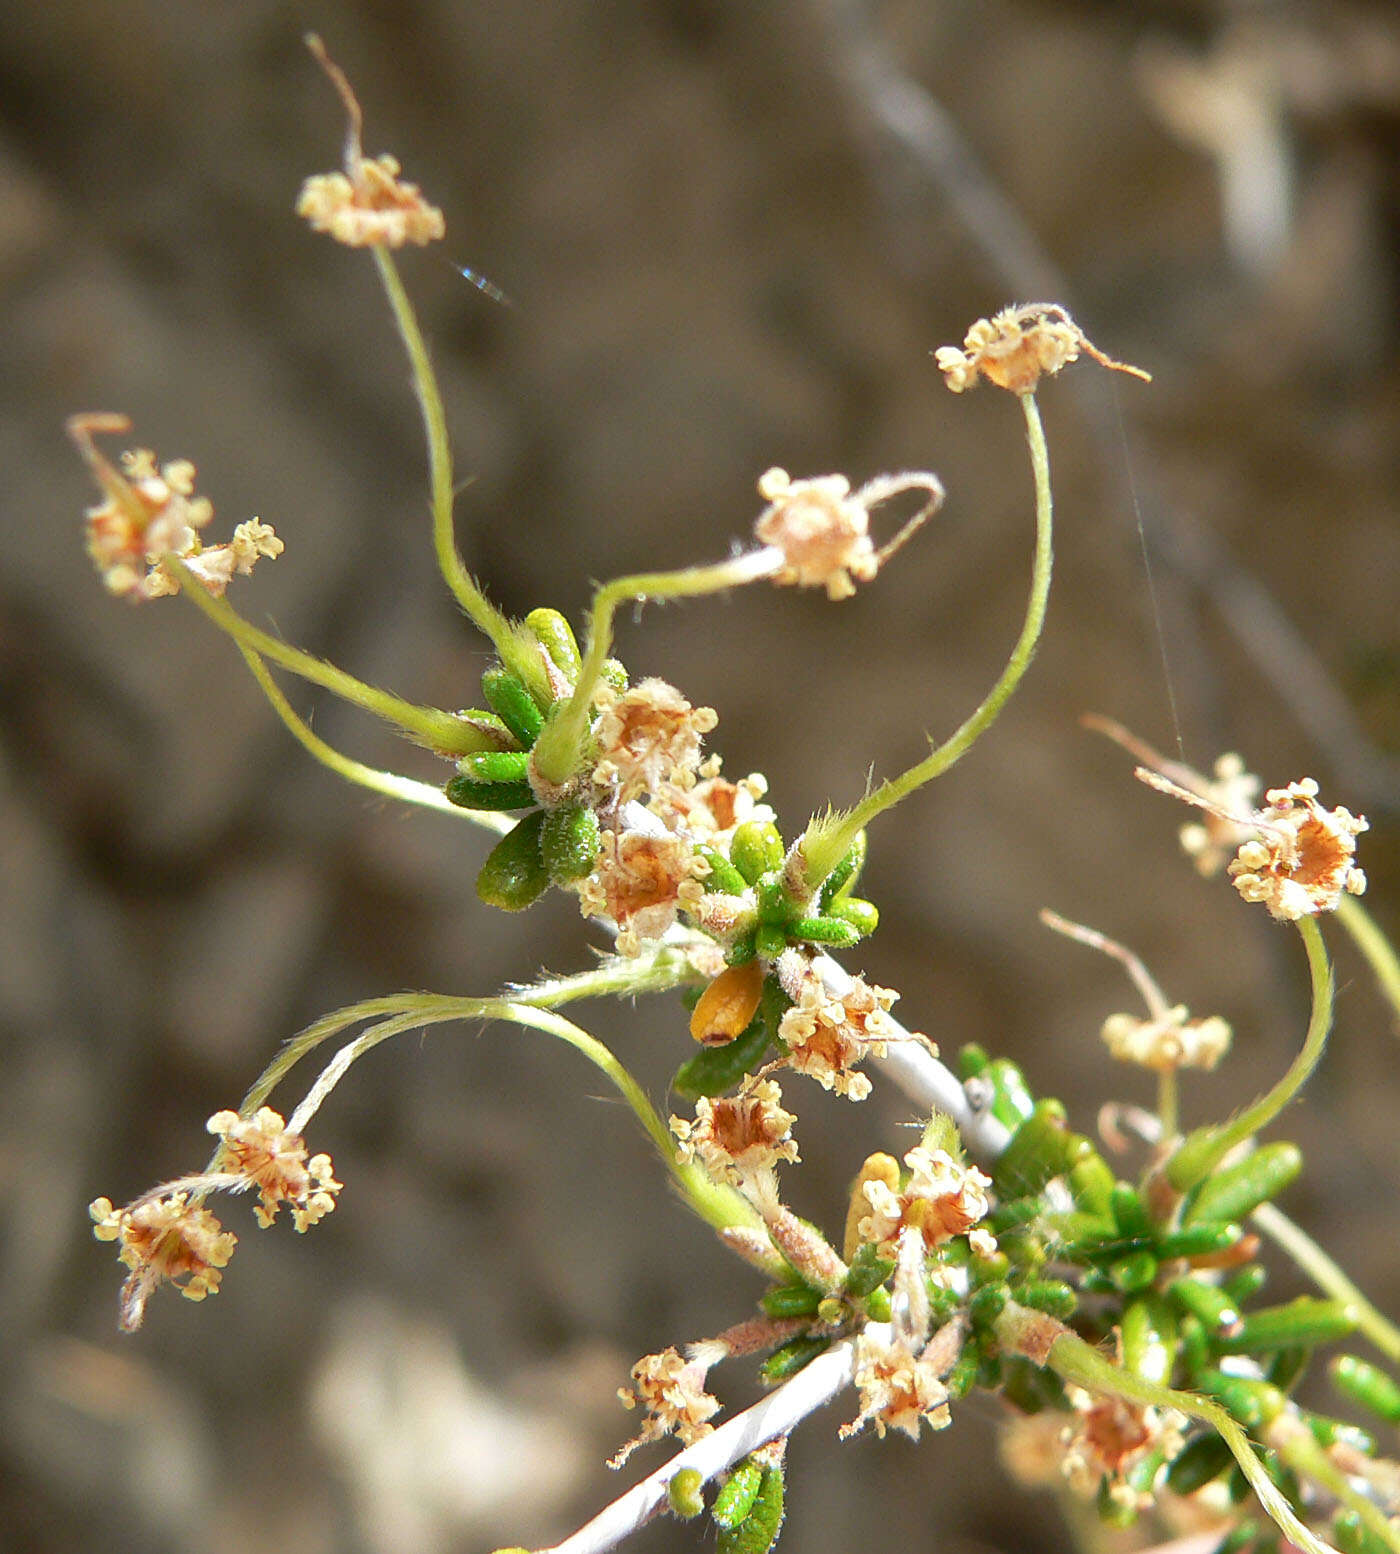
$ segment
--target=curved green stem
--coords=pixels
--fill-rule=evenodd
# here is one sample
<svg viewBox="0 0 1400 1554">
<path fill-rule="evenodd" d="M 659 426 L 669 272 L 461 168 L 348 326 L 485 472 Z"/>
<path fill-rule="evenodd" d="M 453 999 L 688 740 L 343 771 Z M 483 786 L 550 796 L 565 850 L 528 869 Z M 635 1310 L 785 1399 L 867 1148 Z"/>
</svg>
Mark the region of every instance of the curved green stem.
<svg viewBox="0 0 1400 1554">
<path fill-rule="evenodd" d="M 222 631 L 242 647 L 392 723 L 429 748 L 448 755 L 459 755 L 493 748 L 483 735 L 455 715 L 412 703 L 371 686 L 341 670 L 258 629 L 242 617 L 222 598 L 212 596 L 176 555 L 166 555 L 161 562 L 181 583 L 181 592 Z"/>
<path fill-rule="evenodd" d="M 1356 897 L 1344 894 L 1338 902 L 1335 916 L 1370 965 L 1383 994 L 1396 1012 L 1400 1015 L 1400 957 L 1384 932 Z"/>
<path fill-rule="evenodd" d="M 954 765 L 992 724 L 1017 687 L 1033 659 L 1045 620 L 1053 563 L 1053 515 L 1048 452 L 1034 393 L 1021 394 L 1035 486 L 1036 543 L 1030 596 L 1022 630 L 1004 670 L 983 702 L 946 741 L 934 748 L 926 758 L 897 777 L 885 781 L 851 809 L 812 819 L 799 845 L 805 858 L 805 884 L 813 892 L 849 850 L 856 836 L 875 817 Z"/>
<path fill-rule="evenodd" d="M 1378 1350 L 1400 1365 L 1400 1328 L 1380 1311 L 1316 1242 L 1284 1213 L 1272 1204 L 1260 1204 L 1251 1214 L 1252 1221 L 1281 1247 L 1308 1276 L 1326 1293 L 1349 1304 L 1355 1309 L 1358 1328 Z"/>
<path fill-rule="evenodd" d="M 432 1023 L 431 1016 L 463 1002 L 446 996 L 417 993 L 398 993 L 361 1001 L 330 1012 L 288 1039 L 246 1093 L 239 1107 L 240 1115 L 248 1116 L 264 1104 L 281 1080 L 308 1054 L 325 1041 L 364 1020 L 410 1014 L 420 1017 L 424 1023 Z M 455 1009 L 439 1014 L 444 1019 L 456 1017 Z"/>
<path fill-rule="evenodd" d="M 664 1161 L 678 1190 L 698 1217 L 717 1230 L 733 1227 L 761 1228 L 762 1221 L 755 1210 L 735 1190 L 714 1181 L 697 1163 L 680 1160 L 674 1137 L 637 1082 L 602 1042 L 556 1012 L 498 999 L 491 1002 L 482 1014 L 537 1028 L 562 1039 L 584 1055 L 611 1080 L 636 1115 Z"/>
<path fill-rule="evenodd" d="M 592 970 L 557 978 L 545 978 L 530 985 L 511 986 L 508 997 L 514 1002 L 549 1007 L 586 998 L 605 996 L 629 998 L 645 993 L 660 992 L 687 985 L 702 985 L 705 979 L 695 972 L 683 950 L 662 944 L 636 957 L 610 956 Z"/>
<path fill-rule="evenodd" d="M 1383 1512 L 1370 1498 L 1355 1489 L 1345 1473 L 1336 1465 L 1305 1424 L 1295 1416 L 1285 1414 L 1269 1429 L 1268 1439 L 1283 1463 L 1301 1477 L 1310 1479 L 1324 1489 L 1338 1502 L 1356 1514 L 1384 1547 L 1400 1554 L 1400 1540 Z"/>
<path fill-rule="evenodd" d="M 716 565 L 634 575 L 614 579 L 598 588 L 591 607 L 586 648 L 578 680 L 568 700 L 559 707 L 539 736 L 533 749 L 533 763 L 549 782 L 562 783 L 575 773 L 584 758 L 594 699 L 613 640 L 613 624 L 618 607 L 629 602 L 708 595 L 773 574 L 782 560 L 777 552 L 756 551 Z"/>
<path fill-rule="evenodd" d="M 1310 1554 L 1337 1554 L 1330 1545 L 1309 1530 L 1299 1519 L 1280 1490 L 1274 1484 L 1241 1427 L 1221 1405 L 1196 1394 L 1159 1385 L 1121 1368 L 1069 1329 L 1062 1329 L 1047 1347 L 1029 1353 L 1024 1342 L 1027 1333 L 1044 1333 L 1047 1319 L 1012 1302 L 996 1321 L 996 1332 L 1004 1346 L 1055 1372 L 1063 1379 L 1097 1392 L 1118 1396 L 1142 1405 L 1175 1410 L 1209 1425 L 1223 1438 L 1266 1513 L 1289 1539 Z"/>
<path fill-rule="evenodd" d="M 246 1116 L 262 1105 L 280 1082 L 307 1055 L 327 1040 L 361 1021 L 417 1013 L 430 1023 L 433 1015 L 445 1019 L 474 1017 L 473 1012 L 482 1001 L 451 995 L 406 992 L 379 996 L 333 1010 L 288 1039 L 245 1095 L 239 1109 Z M 545 1007 L 593 996 L 629 996 L 668 989 L 690 979 L 690 969 L 681 952 L 661 946 L 650 954 L 632 958 L 611 957 L 589 971 L 543 981 L 535 986 L 511 989 L 509 1002 Z"/>
<path fill-rule="evenodd" d="M 339 752 L 315 734 L 290 705 L 260 656 L 240 642 L 239 649 L 266 698 L 290 732 L 313 757 L 345 780 L 387 796 L 471 821 L 500 835 L 514 826 L 514 818 L 499 813 L 467 809 L 452 803 L 441 788 L 369 766 Z"/>
<path fill-rule="evenodd" d="M 1307 953 L 1312 987 L 1312 1013 L 1301 1051 L 1277 1084 L 1225 1124 L 1207 1126 L 1192 1132 L 1166 1164 L 1165 1175 L 1173 1188 L 1184 1193 L 1204 1180 L 1230 1150 L 1259 1132 L 1275 1118 L 1300 1091 L 1321 1058 L 1331 1026 L 1334 988 L 1332 971 L 1316 919 L 1307 916 L 1296 923 Z"/>
<path fill-rule="evenodd" d="M 545 1032 L 567 1042 L 594 1064 L 620 1092 L 656 1148 L 691 1211 L 717 1230 L 738 1226 L 761 1230 L 763 1220 L 735 1190 L 714 1181 L 699 1165 L 681 1160 L 668 1127 L 635 1079 L 604 1043 L 567 1018 L 529 1001 L 529 992 L 515 998 L 471 998 L 419 993 L 392 995 L 359 1003 L 329 1014 L 291 1039 L 245 1096 L 239 1111 L 246 1116 L 257 1110 L 295 1064 L 318 1045 L 364 1019 L 376 1021 L 340 1050 L 325 1067 L 289 1120 L 289 1129 L 300 1133 L 352 1064 L 382 1041 L 415 1029 L 444 1022 L 499 1019 Z M 615 987 L 592 984 L 590 992 L 615 991 Z"/>
<path fill-rule="evenodd" d="M 399 333 L 408 356 L 427 441 L 434 550 L 442 576 L 461 608 L 477 628 L 492 641 L 503 662 L 536 693 L 542 695 L 548 690 L 536 647 L 492 604 L 469 573 L 455 543 L 453 462 L 444 409 L 435 371 L 414 310 L 391 254 L 380 245 L 371 249 Z"/>
</svg>

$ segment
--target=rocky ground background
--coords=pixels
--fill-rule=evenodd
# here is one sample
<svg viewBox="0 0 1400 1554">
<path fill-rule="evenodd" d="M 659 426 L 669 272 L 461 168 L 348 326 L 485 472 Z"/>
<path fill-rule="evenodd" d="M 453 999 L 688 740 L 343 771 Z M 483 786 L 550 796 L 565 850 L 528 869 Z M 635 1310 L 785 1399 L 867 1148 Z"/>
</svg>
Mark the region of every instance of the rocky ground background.
<svg viewBox="0 0 1400 1554">
<path fill-rule="evenodd" d="M 1272 782 L 1308 773 L 1374 824 L 1364 843 L 1376 913 L 1400 924 L 1397 813 L 1400 19 L 1391 4 L 648 0 L 83 3 L 15 6 L 0 41 L 0 460 L 6 473 L 0 563 L 0 1180 L 0 1518 L 6 1549 L 435 1554 L 555 1539 L 617 1490 L 600 1464 L 629 1430 L 611 1395 L 637 1354 L 717 1330 L 750 1310 L 753 1280 L 673 1204 L 636 1130 L 575 1056 L 531 1033 L 445 1029 L 376 1052 L 323 1112 L 317 1136 L 347 1185 L 337 1214 L 305 1239 L 246 1225 L 220 1297 L 200 1309 L 163 1295 L 137 1338 L 115 1333 L 116 1263 L 86 1232 L 85 1204 L 100 1191 L 120 1200 L 204 1158 L 203 1119 L 236 1099 L 282 1038 L 334 1005 L 406 986 L 470 992 L 590 962 L 589 935 L 565 899 L 508 921 L 472 898 L 485 840 L 444 818 L 396 813 L 311 766 L 262 704 L 232 650 L 179 601 L 135 612 L 105 599 L 80 550 L 88 478 L 61 434 L 69 411 L 123 408 L 161 457 L 192 457 L 225 525 L 257 512 L 288 544 L 234 599 L 290 639 L 421 701 L 471 703 L 485 658 L 433 572 L 417 414 L 369 262 L 309 233 L 290 213 L 300 179 L 339 160 L 340 112 L 299 38 L 318 28 L 361 90 L 370 152 L 391 148 L 447 212 L 447 255 L 494 278 L 515 304 L 496 306 L 429 254 L 404 262 L 442 373 L 462 472 L 461 545 L 504 607 L 582 609 L 591 577 L 721 555 L 756 515 L 758 474 L 936 468 L 951 493 L 943 517 L 853 602 L 756 591 L 623 623 L 622 655 L 717 708 L 728 771 L 764 770 L 788 826 L 913 758 L 983 695 L 1019 625 L 1032 530 L 1019 415 L 1004 395 L 948 396 L 927 354 L 1010 300 L 1063 300 L 1103 348 L 1154 371 L 1152 387 L 1079 369 L 1043 394 L 1058 484 L 1058 587 L 1040 660 L 992 739 L 875 833 L 868 883 L 886 925 L 853 959 L 949 1052 L 972 1038 L 1014 1057 L 1088 1121 L 1106 1098 L 1149 1099 L 1143 1077 L 1108 1068 L 1097 1026 L 1132 1000 L 1118 970 L 1037 927 L 1047 904 L 1140 948 L 1172 996 L 1235 1022 L 1236 1054 L 1216 1080 L 1185 1086 L 1188 1118 L 1224 1110 L 1282 1069 L 1306 1019 L 1296 941 L 1179 860 L 1171 804 L 1132 783 L 1125 758 L 1075 725 L 1082 710 L 1107 712 L 1201 765 L 1236 747 Z M 1048 1552 L 1067 1540 L 1051 1499 L 1011 1494 L 993 1462 L 995 1408 L 980 1400 L 935 1441 L 837 1444 L 833 1412 L 793 1441 L 787 1548 Z M 1319 1080 L 1288 1122 L 1311 1166 L 1289 1205 L 1396 1311 L 1397 1035 L 1358 958 L 1340 944 L 1340 1029 Z M 799 1207 L 838 1223 L 850 1173 L 908 1117 L 893 1094 L 856 1108 L 804 1090 Z M 668 1000 L 589 1016 L 658 1096 L 687 1045 L 678 1005 Z M 412 753 L 327 702 L 315 726 L 368 758 L 407 764 Z M 637 1550 L 701 1548 L 705 1533 L 661 1523 Z"/>
</svg>

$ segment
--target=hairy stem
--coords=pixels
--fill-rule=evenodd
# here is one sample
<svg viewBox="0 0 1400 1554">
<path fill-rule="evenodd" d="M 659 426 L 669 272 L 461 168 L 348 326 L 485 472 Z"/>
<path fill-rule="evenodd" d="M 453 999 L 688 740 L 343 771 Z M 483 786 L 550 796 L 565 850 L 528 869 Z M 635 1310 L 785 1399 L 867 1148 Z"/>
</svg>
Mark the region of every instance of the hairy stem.
<svg viewBox="0 0 1400 1554">
<path fill-rule="evenodd" d="M 593 702 L 613 640 L 613 623 L 618 607 L 629 602 L 708 595 L 771 575 L 783 564 L 780 551 L 765 548 L 716 565 L 621 577 L 600 586 L 593 600 L 582 667 L 573 692 L 542 731 L 534 747 L 533 761 L 542 775 L 552 783 L 563 783 L 576 771 L 584 758 Z"/>
<path fill-rule="evenodd" d="M 655 1146 L 681 1194 L 696 1215 L 717 1230 L 735 1226 L 758 1228 L 763 1223 L 757 1213 L 735 1190 L 714 1181 L 699 1165 L 679 1159 L 672 1134 L 636 1080 L 604 1043 L 565 1017 L 528 1001 L 529 993 L 519 998 L 468 998 L 429 994 L 403 994 L 365 1001 L 324 1017 L 292 1039 L 246 1095 L 240 1109 L 245 1116 L 256 1110 L 290 1069 L 316 1046 L 361 1020 L 380 1018 L 339 1050 L 323 1070 L 288 1120 L 289 1132 L 301 1133 L 353 1063 L 384 1040 L 424 1026 L 458 1020 L 479 1021 L 498 1019 L 552 1034 L 575 1048 L 599 1069 L 620 1093 Z M 591 991 L 614 991 L 597 985 Z"/>
<path fill-rule="evenodd" d="M 1043 1342 L 1026 1344 L 1028 1334 L 1044 1340 L 1048 1318 L 1010 1302 L 996 1322 L 997 1336 L 1006 1348 L 1024 1355 L 1069 1381 L 1096 1392 L 1118 1396 L 1141 1405 L 1172 1409 L 1210 1425 L 1223 1438 L 1266 1513 L 1284 1534 L 1308 1554 L 1337 1554 L 1329 1545 L 1309 1530 L 1299 1519 L 1277 1486 L 1273 1483 L 1242 1428 L 1220 1404 L 1199 1395 L 1162 1386 L 1119 1367 L 1073 1331 L 1063 1327 L 1045 1349 Z"/>
<path fill-rule="evenodd" d="M 1395 1554 L 1400 1554 L 1400 1541 L 1384 1513 L 1369 1497 L 1355 1489 L 1345 1473 L 1333 1461 L 1308 1428 L 1296 1415 L 1284 1414 L 1268 1430 L 1268 1439 L 1282 1462 L 1302 1478 L 1309 1479 L 1324 1489 L 1338 1502 L 1359 1516 L 1372 1535 Z"/>
<path fill-rule="evenodd" d="M 243 619 L 224 599 L 212 596 L 177 556 L 167 554 L 161 562 L 181 584 L 181 593 L 237 644 L 399 727 L 421 744 L 446 755 L 459 755 L 492 748 L 487 738 L 455 715 L 414 704 L 364 683 L 348 673 L 274 637 Z"/>
<path fill-rule="evenodd" d="M 369 766 L 339 752 L 319 737 L 293 709 L 260 656 L 240 642 L 239 649 L 264 695 L 286 727 L 313 758 L 347 781 L 387 796 L 471 821 L 500 835 L 514 824 L 513 817 L 493 812 L 467 809 L 450 802 L 441 788 Z"/>
<path fill-rule="evenodd" d="M 1318 925 L 1314 919 L 1306 916 L 1296 923 L 1307 953 L 1312 989 L 1312 1014 L 1301 1051 L 1277 1084 L 1225 1124 L 1207 1126 L 1192 1133 L 1166 1164 L 1165 1174 L 1172 1187 L 1183 1193 L 1197 1185 L 1211 1173 L 1229 1151 L 1267 1126 L 1301 1090 L 1322 1056 L 1331 1026 L 1334 984 L 1331 967 Z"/>
<path fill-rule="evenodd" d="M 1034 393 L 1021 394 L 1035 486 L 1036 542 L 1030 595 L 1022 630 L 1004 670 L 983 702 L 946 741 L 934 748 L 926 758 L 895 778 L 887 779 L 850 810 L 813 819 L 799 844 L 805 860 L 805 885 L 813 892 L 849 850 L 855 838 L 874 818 L 955 764 L 993 723 L 1018 686 L 1033 659 L 1045 620 L 1053 563 L 1053 515 L 1048 452 Z"/>
<path fill-rule="evenodd" d="M 406 351 L 423 420 L 428 449 L 433 542 L 439 569 L 451 592 L 470 620 L 492 641 L 503 662 L 535 692 L 542 693 L 546 687 L 538 655 L 509 619 L 489 601 L 468 571 L 455 543 L 453 462 L 444 409 L 435 371 L 412 305 L 391 254 L 380 245 L 371 249 L 396 325 Z"/>
</svg>

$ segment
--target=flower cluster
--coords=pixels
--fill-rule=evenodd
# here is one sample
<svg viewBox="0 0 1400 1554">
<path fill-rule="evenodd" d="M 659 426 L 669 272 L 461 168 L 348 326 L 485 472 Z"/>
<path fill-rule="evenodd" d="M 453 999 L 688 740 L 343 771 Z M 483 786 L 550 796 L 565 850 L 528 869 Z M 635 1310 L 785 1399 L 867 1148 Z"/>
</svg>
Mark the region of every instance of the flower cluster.
<svg viewBox="0 0 1400 1554">
<path fill-rule="evenodd" d="M 619 1469 L 637 1446 L 674 1434 L 687 1445 L 702 1438 L 714 1428 L 708 1421 L 721 1409 L 719 1401 L 704 1390 L 708 1367 L 704 1360 L 684 1359 L 676 1348 L 669 1347 L 659 1353 L 644 1356 L 632 1367 L 633 1388 L 619 1388 L 618 1398 L 628 1409 L 644 1406 L 648 1416 L 640 1433 L 610 1460 L 609 1466 Z"/>
<path fill-rule="evenodd" d="M 867 1075 L 855 1072 L 855 1066 L 868 1056 L 884 1057 L 893 1028 L 887 1012 L 899 996 L 891 990 L 870 985 L 857 975 L 848 993 L 838 997 L 829 992 L 810 965 L 805 963 L 794 1003 L 781 1017 L 777 1033 L 786 1050 L 786 1062 L 796 1071 L 814 1079 L 824 1087 L 857 1102 L 870 1094 L 871 1082 Z"/>
<path fill-rule="evenodd" d="M 606 686 L 601 687 L 594 703 L 601 709 L 592 731 L 598 754 L 592 777 L 593 783 L 610 792 L 613 802 L 620 805 L 648 791 L 664 801 L 669 787 L 693 788 L 697 781 L 702 737 L 716 727 L 719 718 L 711 707 L 694 708 L 673 686 L 657 678 L 647 678 L 619 693 Z"/>
<path fill-rule="evenodd" d="M 699 1098 L 694 1121 L 672 1116 L 670 1126 L 679 1141 L 682 1159 L 698 1159 L 713 1176 L 742 1187 L 770 1178 L 778 1162 L 798 1163 L 798 1148 L 791 1131 L 796 1116 L 782 1108 L 782 1090 L 774 1080 L 747 1078 L 736 1097 Z"/>
<path fill-rule="evenodd" d="M 862 1188 L 869 1212 L 858 1220 L 858 1236 L 888 1256 L 893 1253 L 904 1228 L 917 1228 L 929 1250 L 972 1229 L 989 1212 L 991 1179 L 979 1169 L 962 1164 L 941 1148 L 931 1150 L 921 1145 L 910 1150 L 904 1157 L 907 1174 L 902 1186 L 879 1178 L 864 1181 Z"/>
<path fill-rule="evenodd" d="M 351 173 L 333 172 L 307 178 L 297 199 L 296 211 L 316 231 L 329 235 L 333 240 L 350 247 L 425 245 L 446 235 L 442 211 L 428 202 L 415 184 L 400 179 L 400 163 L 387 152 L 374 159 L 358 157 Z"/>
<path fill-rule="evenodd" d="M 163 1281 L 175 1285 L 186 1298 L 198 1301 L 218 1291 L 222 1271 L 231 1258 L 237 1240 L 202 1203 L 214 1191 L 241 1192 L 256 1188 L 260 1202 L 253 1212 L 261 1228 L 272 1225 L 282 1204 L 289 1205 L 296 1229 L 301 1233 L 332 1211 L 342 1184 L 334 1179 L 330 1156 L 321 1153 L 309 1159 L 301 1136 L 288 1132 L 281 1116 L 267 1107 L 248 1118 L 226 1109 L 211 1116 L 206 1128 L 221 1141 L 211 1169 L 150 1192 L 124 1208 L 115 1208 L 107 1197 L 95 1199 L 89 1209 L 97 1240 L 121 1242 L 120 1259 L 130 1270 L 121 1297 L 121 1325 L 129 1330 L 140 1326 L 149 1294 Z"/>
<path fill-rule="evenodd" d="M 401 179 L 399 161 L 387 153 L 373 159 L 364 156 L 361 145 L 361 109 L 346 76 L 327 56 L 318 37 L 307 41 L 342 99 L 348 122 L 343 171 L 311 176 L 304 182 L 295 209 L 317 231 L 348 247 L 378 247 L 396 249 L 411 244 L 421 246 L 445 236 L 443 212 L 428 203 L 417 186 Z"/>
<path fill-rule="evenodd" d="M 1184 1067 L 1212 1070 L 1228 1050 L 1232 1036 L 1231 1026 L 1219 1016 L 1190 1019 L 1185 1005 L 1176 1005 L 1162 1013 L 1144 1018 L 1125 1013 L 1112 1014 L 1104 1022 L 1101 1035 L 1110 1053 L 1115 1059 L 1159 1071 L 1169 1071 Z"/>
<path fill-rule="evenodd" d="M 675 921 L 679 907 L 696 904 L 702 893 L 698 880 L 705 868 L 689 839 L 674 832 L 638 826 L 620 830 L 604 829 L 600 835 L 600 849 L 592 872 L 577 885 L 582 914 L 609 920 L 618 927 L 617 948 L 622 955 L 639 955 L 643 940 L 658 940 Z"/>
<path fill-rule="evenodd" d="M 896 1337 L 887 1338 L 866 1332 L 857 1341 L 854 1380 L 861 1397 L 861 1411 L 856 1420 L 840 1429 L 845 1438 L 872 1422 L 880 1439 L 888 1429 L 896 1429 L 917 1441 L 924 1421 L 937 1431 L 952 1423 L 948 1391 L 943 1378 L 949 1362 L 929 1344 L 916 1352 L 912 1346 Z"/>
<path fill-rule="evenodd" d="M 1251 817 L 1258 834 L 1243 844 L 1227 871 L 1244 900 L 1264 903 L 1275 919 L 1291 920 L 1335 910 L 1343 894 L 1359 895 L 1365 891 L 1365 874 L 1355 865 L 1356 836 L 1368 828 L 1368 822 L 1341 807 L 1329 811 L 1317 802 L 1318 784 L 1308 777 L 1265 793 L 1266 806 Z"/>
<path fill-rule="evenodd" d="M 308 1159 L 304 1139 L 287 1131 L 281 1114 L 265 1106 L 249 1119 L 227 1109 L 210 1117 L 206 1129 L 222 1141 L 213 1169 L 243 1178 L 258 1190 L 260 1202 L 254 1212 L 260 1226 L 267 1228 L 275 1221 L 280 1205 L 289 1204 L 296 1231 L 303 1232 L 333 1210 L 342 1184 L 334 1179 L 330 1156 L 322 1152 Z"/>
<path fill-rule="evenodd" d="M 940 347 L 933 354 L 950 390 L 960 393 L 974 386 L 981 377 L 1013 393 L 1022 394 L 1034 391 L 1043 375 L 1054 375 L 1086 353 L 1102 366 L 1150 381 L 1150 375 L 1140 369 L 1108 358 L 1092 344 L 1063 307 L 1057 304 L 1025 304 L 1004 309 L 989 319 L 979 319 L 970 326 L 962 347 Z"/>
<path fill-rule="evenodd" d="M 195 465 L 183 459 L 157 466 L 153 451 L 138 448 L 121 454 L 119 471 L 93 443 L 94 434 L 127 432 L 131 424 L 125 416 L 95 413 L 70 417 L 68 431 L 105 494 L 105 500 L 86 512 L 87 551 L 110 593 L 136 602 L 179 593 L 179 581 L 164 563 L 173 555 L 213 595 L 222 596 L 234 574 L 249 575 L 259 557 L 276 558 L 285 548 L 271 526 L 254 519 L 238 524 L 229 543 L 205 547 L 200 536 L 214 516 L 211 502 L 195 495 Z"/>
<path fill-rule="evenodd" d="M 99 1197 L 88 1207 L 98 1241 L 120 1241 L 120 1261 L 131 1270 L 122 1288 L 120 1306 L 122 1327 L 130 1331 L 140 1326 L 148 1297 L 161 1282 L 171 1282 L 186 1298 L 197 1302 L 218 1291 L 222 1270 L 229 1261 L 238 1240 L 187 1190 L 147 1198 L 125 1208 L 115 1208 L 107 1197 Z"/>
<path fill-rule="evenodd" d="M 944 490 L 937 477 L 923 472 L 881 477 L 853 492 L 848 478 L 838 474 L 793 481 L 785 470 L 774 467 L 759 478 L 758 491 L 769 505 L 754 523 L 755 538 L 780 553 L 781 563 L 773 575 L 775 583 L 824 588 L 832 601 L 848 598 L 855 593 L 855 581 L 872 581 L 880 567 L 941 504 Z M 872 508 L 910 489 L 925 493 L 925 503 L 886 546 L 877 551 L 869 532 Z"/>
<path fill-rule="evenodd" d="M 1178 1413 L 1135 1403 L 1119 1396 L 1094 1394 L 1076 1386 L 1065 1389 L 1074 1417 L 1061 1431 L 1062 1472 L 1073 1488 L 1084 1494 L 1100 1493 L 1115 1504 L 1134 1512 L 1152 1506 L 1157 1488 L 1166 1474 L 1166 1464 L 1182 1450 L 1185 1419 Z M 1151 1470 L 1145 1474 L 1133 1472 L 1140 1464 Z"/>
</svg>

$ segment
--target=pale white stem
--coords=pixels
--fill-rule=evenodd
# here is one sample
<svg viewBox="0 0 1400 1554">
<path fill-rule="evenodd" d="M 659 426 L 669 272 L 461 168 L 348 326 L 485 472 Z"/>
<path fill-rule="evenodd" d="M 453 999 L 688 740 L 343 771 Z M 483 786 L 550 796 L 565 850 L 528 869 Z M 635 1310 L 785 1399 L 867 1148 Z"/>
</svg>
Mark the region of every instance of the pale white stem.
<svg viewBox="0 0 1400 1554">
<path fill-rule="evenodd" d="M 896 1036 L 889 1043 L 886 1057 L 873 1059 L 874 1065 L 926 1113 L 936 1108 L 953 1119 L 966 1146 L 983 1159 L 994 1159 L 1002 1153 L 1011 1133 L 985 1106 L 976 1105 L 959 1079 L 899 1022 L 889 1017 Z M 849 972 L 826 954 L 818 954 L 811 963 L 827 989 L 838 998 L 848 994 L 854 982 Z"/>
<path fill-rule="evenodd" d="M 641 1528 L 666 1507 L 669 1480 L 682 1469 L 695 1469 L 708 1482 L 760 1446 L 790 1433 L 803 1419 L 825 1405 L 852 1383 L 854 1372 L 854 1341 L 847 1339 L 834 1345 L 774 1392 L 683 1451 L 624 1494 L 561 1543 L 538 1554 L 602 1554 Z M 869 1324 L 864 1332 L 877 1344 L 890 1342 L 889 1324 Z"/>
</svg>

